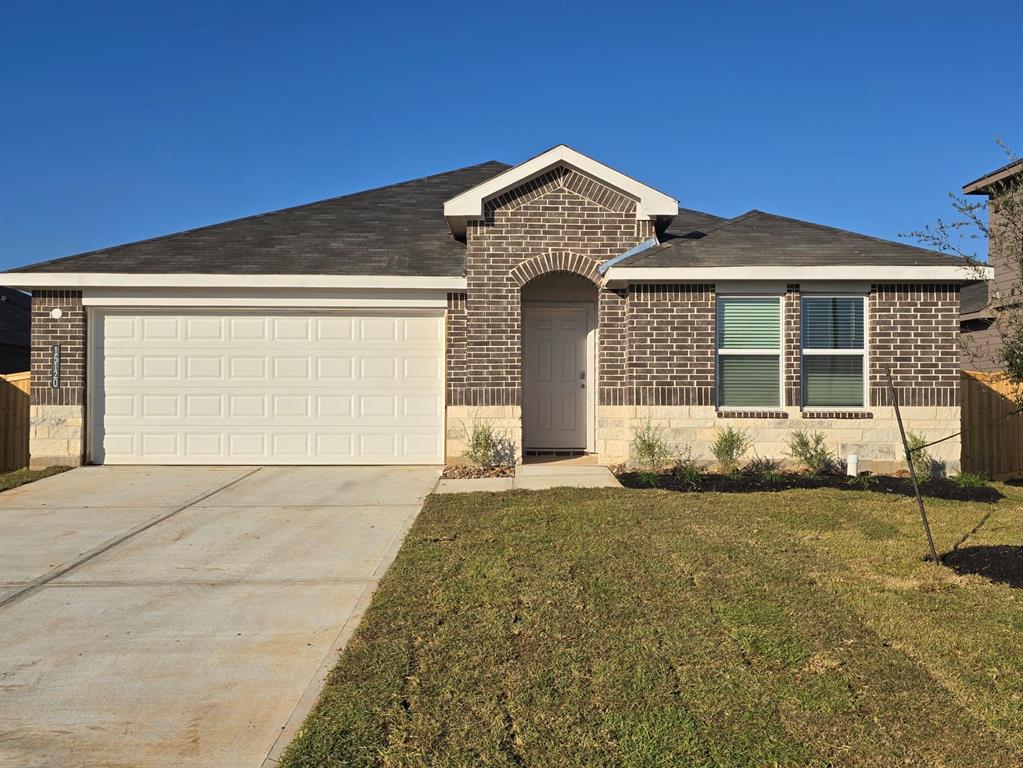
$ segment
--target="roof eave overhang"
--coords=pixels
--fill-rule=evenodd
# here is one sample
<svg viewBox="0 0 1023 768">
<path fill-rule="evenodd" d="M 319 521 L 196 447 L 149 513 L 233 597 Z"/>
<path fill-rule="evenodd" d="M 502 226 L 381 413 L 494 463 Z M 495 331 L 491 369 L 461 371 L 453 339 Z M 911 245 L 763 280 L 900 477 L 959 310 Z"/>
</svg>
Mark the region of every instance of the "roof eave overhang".
<svg viewBox="0 0 1023 768">
<path fill-rule="evenodd" d="M 1023 161 L 1017 161 L 1017 162 L 975 180 L 963 186 L 963 193 L 969 195 L 986 195 L 990 194 L 990 188 L 1015 176 L 1023 174 Z"/>
<path fill-rule="evenodd" d="M 467 285 L 466 278 L 458 276 L 333 275 L 271 274 L 175 274 L 20 272 L 0 273 L 0 284 L 17 288 L 28 289 L 114 287 L 123 288 L 189 288 L 223 289 L 246 288 L 318 289 L 411 290 L 431 290 L 464 291 Z"/>
<path fill-rule="evenodd" d="M 656 219 L 662 217 L 672 218 L 678 215 L 678 201 L 673 198 L 583 154 L 565 145 L 559 145 L 516 166 L 448 200 L 444 205 L 444 214 L 453 233 L 459 237 L 464 236 L 467 222 L 482 219 L 486 201 L 502 193 L 521 185 L 559 165 L 570 166 L 619 190 L 636 200 L 636 219 Z"/>
<path fill-rule="evenodd" d="M 805 281 L 849 281 L 935 283 L 963 283 L 992 278 L 993 270 L 987 267 L 948 265 L 914 266 L 799 266 L 717 267 L 613 267 L 606 273 L 606 282 L 611 285 L 644 282 L 686 282 L 753 281 L 757 280 L 798 282 Z"/>
</svg>

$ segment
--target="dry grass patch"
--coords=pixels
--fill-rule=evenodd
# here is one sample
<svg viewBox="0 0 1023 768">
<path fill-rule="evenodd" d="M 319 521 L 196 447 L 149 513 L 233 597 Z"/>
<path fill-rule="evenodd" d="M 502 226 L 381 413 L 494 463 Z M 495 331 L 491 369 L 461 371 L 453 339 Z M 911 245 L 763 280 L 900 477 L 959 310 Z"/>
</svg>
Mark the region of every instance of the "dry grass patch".
<svg viewBox="0 0 1023 768">
<path fill-rule="evenodd" d="M 54 466 L 39 470 L 21 469 L 7 473 L 0 474 L 0 492 L 8 490 L 47 477 L 67 471 L 71 467 L 63 466 Z"/>
<path fill-rule="evenodd" d="M 928 564 L 912 498 L 826 489 L 742 495 L 606 489 L 431 496 L 303 730 L 286 754 L 285 766 L 419 765 L 658 766 L 1007 766 L 1023 762 L 1023 590 Z M 995 504 L 934 501 L 928 503 L 938 545 L 948 550 L 972 530 L 965 546 L 1011 545 L 1019 541 L 1023 491 L 1000 485 L 1005 497 Z"/>
</svg>

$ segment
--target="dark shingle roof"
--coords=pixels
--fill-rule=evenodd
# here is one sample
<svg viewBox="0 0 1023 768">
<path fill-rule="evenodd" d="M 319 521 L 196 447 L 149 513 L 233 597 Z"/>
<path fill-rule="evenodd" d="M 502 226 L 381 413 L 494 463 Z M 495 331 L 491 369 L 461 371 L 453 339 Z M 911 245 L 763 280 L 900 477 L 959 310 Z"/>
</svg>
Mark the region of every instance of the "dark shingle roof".
<svg viewBox="0 0 1023 768">
<path fill-rule="evenodd" d="M 0 344 L 29 347 L 30 332 L 30 300 L 28 296 L 20 291 L 5 287 L 0 287 Z"/>
<path fill-rule="evenodd" d="M 645 267 L 809 266 L 832 266 L 875 265 L 893 266 L 962 264 L 964 260 L 914 247 L 833 228 L 753 210 L 732 219 L 721 221 L 705 229 L 702 235 L 675 238 L 640 253 L 617 266 L 622 268 Z"/>
<path fill-rule="evenodd" d="M 443 202 L 511 167 L 495 160 L 481 164 L 402 183 L 142 241 L 35 264 L 17 271 L 60 272 L 253 274 L 390 275 L 459 276 L 465 271 L 465 246 L 454 239 L 443 214 Z"/>
<path fill-rule="evenodd" d="M 728 220 L 722 217 L 690 209 L 679 208 L 678 216 L 674 218 L 661 236 L 662 242 L 681 237 L 692 238 L 701 236 L 707 229 Z"/>
</svg>

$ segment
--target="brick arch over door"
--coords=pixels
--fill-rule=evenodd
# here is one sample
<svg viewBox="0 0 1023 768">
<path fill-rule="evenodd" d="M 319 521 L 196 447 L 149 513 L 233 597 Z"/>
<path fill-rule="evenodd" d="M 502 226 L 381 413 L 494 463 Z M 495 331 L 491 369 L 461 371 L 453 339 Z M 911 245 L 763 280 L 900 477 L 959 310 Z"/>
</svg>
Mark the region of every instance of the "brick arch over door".
<svg viewBox="0 0 1023 768">
<path fill-rule="evenodd" d="M 521 370 L 521 288 L 530 280 L 552 272 L 570 272 L 599 285 L 597 266 L 653 237 L 653 221 L 636 219 L 635 202 L 616 191 L 570 169 L 556 169 L 486 203 L 482 219 L 468 222 L 466 232 L 466 289 L 464 302 L 449 314 L 449 367 L 449 404 L 463 406 L 520 406 Z M 600 309 L 598 321 L 602 341 L 624 336 L 624 311 L 608 316 Z M 624 369 L 624 348 L 612 342 L 613 358 L 623 361 L 615 370 Z M 601 297 L 609 291 L 598 288 L 598 306 L 603 306 Z"/>
<path fill-rule="evenodd" d="M 599 262 L 585 256 L 569 251 L 553 251 L 548 254 L 533 257 L 521 263 L 511 270 L 509 277 L 515 287 L 521 289 L 524 285 L 532 280 L 550 273 L 565 272 L 582 276 L 599 288 L 600 284 L 598 269 Z"/>
</svg>

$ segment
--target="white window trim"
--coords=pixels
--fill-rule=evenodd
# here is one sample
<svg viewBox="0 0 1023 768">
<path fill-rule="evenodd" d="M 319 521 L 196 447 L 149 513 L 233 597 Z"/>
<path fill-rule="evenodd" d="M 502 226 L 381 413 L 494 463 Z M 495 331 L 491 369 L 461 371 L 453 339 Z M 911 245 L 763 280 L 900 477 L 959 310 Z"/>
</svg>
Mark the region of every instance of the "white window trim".
<svg viewBox="0 0 1023 768">
<path fill-rule="evenodd" d="M 777 293 L 718 293 L 715 300 L 715 409 L 720 412 L 736 412 L 762 410 L 779 410 L 785 408 L 785 339 L 786 295 Z M 719 345 L 720 316 L 717 301 L 732 298 L 744 299 L 753 298 L 767 298 L 779 300 L 779 345 L 776 350 L 760 348 L 750 349 L 722 349 Z M 721 401 L 721 393 L 720 358 L 722 354 L 729 355 L 750 355 L 777 356 L 779 361 L 779 403 L 771 406 L 745 406 L 723 405 Z"/>
<path fill-rule="evenodd" d="M 800 298 L 800 407 L 802 411 L 813 412 L 817 411 L 862 412 L 870 409 L 869 364 L 869 296 L 862 293 L 850 293 L 830 292 L 828 293 L 801 293 Z M 863 347 L 855 349 L 808 349 L 804 347 L 803 338 L 804 315 L 802 301 L 807 298 L 860 298 L 863 303 Z M 863 356 L 863 406 L 823 406 L 806 404 L 805 395 L 805 368 L 802 364 L 802 358 L 809 355 L 834 356 Z"/>
</svg>

